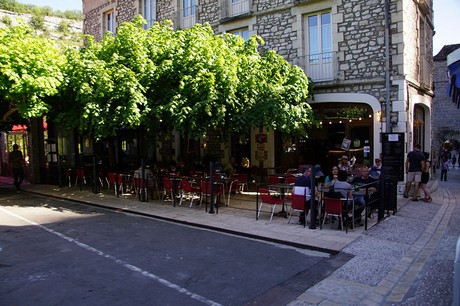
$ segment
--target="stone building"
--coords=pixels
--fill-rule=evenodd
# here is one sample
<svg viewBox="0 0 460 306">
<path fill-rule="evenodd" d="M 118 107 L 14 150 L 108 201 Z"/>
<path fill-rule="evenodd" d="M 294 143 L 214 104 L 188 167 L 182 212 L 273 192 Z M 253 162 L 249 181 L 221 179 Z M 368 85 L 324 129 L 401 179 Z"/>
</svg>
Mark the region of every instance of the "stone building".
<svg viewBox="0 0 460 306">
<path fill-rule="evenodd" d="M 345 154 L 356 157 L 357 163 L 372 163 L 373 159 L 382 155 L 381 133 L 403 134 L 403 153 L 410 151 L 416 143 L 420 143 L 425 151 L 431 147 L 431 108 L 433 93 L 432 67 L 433 11 L 432 0 L 405 1 L 401 0 L 356 0 L 352 1 L 332 0 L 315 1 L 307 0 L 83 0 L 84 32 L 100 40 L 106 30 L 116 33 L 116 29 L 123 21 L 131 21 L 136 14 L 142 14 L 150 26 L 154 20 L 171 19 L 176 27 L 190 27 L 197 23 L 209 22 L 216 34 L 228 32 L 243 36 L 260 35 L 265 41 L 264 48 L 274 49 L 289 62 L 300 66 L 315 83 L 315 98 L 310 104 L 322 122 L 322 128 L 311 130 L 307 139 L 282 136 L 275 132 L 267 134 L 266 143 L 256 143 L 258 129 L 249 133 L 248 142 L 241 142 L 241 137 L 233 137 L 233 142 L 223 149 L 222 161 L 226 162 L 231 155 L 241 159 L 241 154 L 249 154 L 252 162 L 268 168 L 275 167 L 293 167 L 306 163 L 319 163 L 325 168 L 336 162 L 338 157 Z M 341 146 L 345 138 L 351 140 L 349 151 L 344 151 Z M 359 116 L 346 116 L 349 110 L 358 110 Z M 181 140 L 177 140 L 176 157 L 181 151 Z"/>
<path fill-rule="evenodd" d="M 448 62 L 448 57 L 458 53 L 457 62 L 460 58 L 460 44 L 445 45 L 434 57 L 434 87 L 435 97 L 433 98 L 432 117 L 432 124 L 433 152 L 438 153 L 443 143 L 448 140 L 456 140 L 460 142 L 460 131 L 457 124 L 460 122 L 460 109 L 453 96 L 453 86 L 455 86 L 456 75 L 449 72 L 449 65 L 454 63 Z"/>
</svg>

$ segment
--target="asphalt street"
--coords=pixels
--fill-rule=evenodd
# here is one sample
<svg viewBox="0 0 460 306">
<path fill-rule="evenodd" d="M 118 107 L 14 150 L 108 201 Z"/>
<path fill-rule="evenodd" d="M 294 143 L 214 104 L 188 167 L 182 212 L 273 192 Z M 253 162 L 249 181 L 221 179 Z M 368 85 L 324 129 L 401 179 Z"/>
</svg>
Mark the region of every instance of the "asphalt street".
<svg viewBox="0 0 460 306">
<path fill-rule="evenodd" d="M 0 305 L 236 305 L 254 304 L 273 305 L 283 305 L 294 299 L 311 286 L 327 276 L 352 257 L 339 255 L 332 258 L 326 253 L 298 249 L 171 223 L 133 215 L 104 210 L 62 200 L 27 194 L 15 194 L 11 192 L 2 195 L 0 213 Z"/>
</svg>

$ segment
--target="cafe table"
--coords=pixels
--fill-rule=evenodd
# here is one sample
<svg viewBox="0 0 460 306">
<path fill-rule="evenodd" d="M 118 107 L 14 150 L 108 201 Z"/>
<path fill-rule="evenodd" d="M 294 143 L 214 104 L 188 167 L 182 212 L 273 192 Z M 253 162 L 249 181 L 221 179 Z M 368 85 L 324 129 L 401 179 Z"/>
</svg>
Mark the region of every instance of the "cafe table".
<svg viewBox="0 0 460 306">
<path fill-rule="evenodd" d="M 294 185 L 294 183 L 280 183 L 278 184 L 272 184 L 268 185 L 269 189 L 273 189 L 278 190 L 280 191 L 280 195 L 283 200 L 285 200 L 286 198 L 287 192 L 285 192 L 289 189 L 292 189 Z M 287 218 L 287 211 L 285 208 L 286 203 L 283 201 L 282 210 L 274 215 L 278 216 Z"/>
</svg>

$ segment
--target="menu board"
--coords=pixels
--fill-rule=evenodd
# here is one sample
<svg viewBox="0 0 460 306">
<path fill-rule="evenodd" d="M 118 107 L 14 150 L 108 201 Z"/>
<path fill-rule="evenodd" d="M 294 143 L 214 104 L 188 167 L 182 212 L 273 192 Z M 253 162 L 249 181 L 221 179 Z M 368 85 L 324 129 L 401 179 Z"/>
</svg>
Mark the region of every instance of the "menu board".
<svg viewBox="0 0 460 306">
<path fill-rule="evenodd" d="M 383 172 L 385 177 L 390 177 L 398 181 L 404 181 L 405 149 L 405 137 L 404 133 L 381 133 L 382 149 L 382 164 Z"/>
</svg>

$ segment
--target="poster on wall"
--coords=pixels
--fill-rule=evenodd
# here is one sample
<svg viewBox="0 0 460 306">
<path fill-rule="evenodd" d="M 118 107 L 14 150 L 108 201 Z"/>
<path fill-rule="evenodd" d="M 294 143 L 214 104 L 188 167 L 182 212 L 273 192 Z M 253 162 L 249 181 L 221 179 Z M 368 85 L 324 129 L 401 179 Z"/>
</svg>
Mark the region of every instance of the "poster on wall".
<svg viewBox="0 0 460 306">
<path fill-rule="evenodd" d="M 341 147 L 342 150 L 349 151 L 351 143 L 351 140 L 346 138 L 344 138 L 342 142 Z"/>
</svg>

